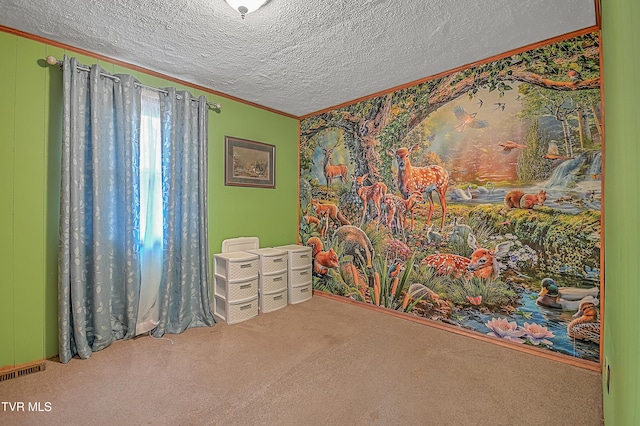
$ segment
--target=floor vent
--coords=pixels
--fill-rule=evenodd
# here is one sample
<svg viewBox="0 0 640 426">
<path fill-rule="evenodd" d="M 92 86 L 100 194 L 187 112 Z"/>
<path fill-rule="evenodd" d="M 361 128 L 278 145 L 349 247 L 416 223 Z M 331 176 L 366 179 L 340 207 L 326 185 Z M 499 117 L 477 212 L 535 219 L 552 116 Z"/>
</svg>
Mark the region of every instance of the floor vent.
<svg viewBox="0 0 640 426">
<path fill-rule="evenodd" d="M 33 373 L 39 372 L 45 370 L 45 363 L 40 363 L 40 364 L 21 367 L 16 368 L 11 370 L 0 372 L 0 382 L 15 378 L 24 376 Z"/>
</svg>

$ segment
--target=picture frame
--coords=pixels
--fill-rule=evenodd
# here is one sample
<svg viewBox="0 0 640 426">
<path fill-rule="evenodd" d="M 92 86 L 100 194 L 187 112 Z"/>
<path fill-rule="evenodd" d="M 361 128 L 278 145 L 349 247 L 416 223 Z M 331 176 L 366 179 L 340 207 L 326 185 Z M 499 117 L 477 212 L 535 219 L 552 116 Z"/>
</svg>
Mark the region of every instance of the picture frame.
<svg viewBox="0 0 640 426">
<path fill-rule="evenodd" d="M 275 157 L 276 153 L 274 145 L 239 138 L 230 136 L 225 136 L 225 186 L 232 186 L 256 187 L 261 188 L 275 188 Z"/>
</svg>

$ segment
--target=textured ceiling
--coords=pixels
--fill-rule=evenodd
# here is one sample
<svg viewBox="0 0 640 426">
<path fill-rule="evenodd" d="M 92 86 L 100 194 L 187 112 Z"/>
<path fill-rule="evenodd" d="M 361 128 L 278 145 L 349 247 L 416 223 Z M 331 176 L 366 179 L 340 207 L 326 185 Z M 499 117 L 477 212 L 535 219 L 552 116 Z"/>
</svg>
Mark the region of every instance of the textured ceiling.
<svg viewBox="0 0 640 426">
<path fill-rule="evenodd" d="M 272 0 L 244 20 L 222 0 L 55 0 L 0 0 L 0 25 L 12 28 L 152 70 L 295 116 L 302 116 L 553 37 L 596 25 L 595 0 L 590 0 L 299 0 Z"/>
</svg>

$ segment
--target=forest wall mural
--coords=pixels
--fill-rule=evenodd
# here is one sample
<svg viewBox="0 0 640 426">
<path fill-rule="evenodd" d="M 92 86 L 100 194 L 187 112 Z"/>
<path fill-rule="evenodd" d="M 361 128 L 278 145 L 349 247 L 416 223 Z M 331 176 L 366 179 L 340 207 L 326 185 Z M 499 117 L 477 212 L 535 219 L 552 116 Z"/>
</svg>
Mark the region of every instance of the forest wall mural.
<svg viewBox="0 0 640 426">
<path fill-rule="evenodd" d="M 304 119 L 301 123 L 300 158 L 300 242 L 314 248 L 314 289 L 403 312 L 524 345 L 530 345 L 598 363 L 600 334 L 602 126 L 601 122 L 599 34 L 589 33 L 459 71 L 390 93 Z"/>
</svg>

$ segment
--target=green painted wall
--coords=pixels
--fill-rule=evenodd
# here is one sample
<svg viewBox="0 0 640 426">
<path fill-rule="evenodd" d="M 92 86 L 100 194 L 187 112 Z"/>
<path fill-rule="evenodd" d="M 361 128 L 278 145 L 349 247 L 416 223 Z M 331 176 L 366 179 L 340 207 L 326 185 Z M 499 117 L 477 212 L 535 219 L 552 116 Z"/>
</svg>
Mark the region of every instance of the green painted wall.
<svg viewBox="0 0 640 426">
<path fill-rule="evenodd" d="M 210 142 L 212 146 L 209 159 L 210 179 L 209 186 L 215 189 L 215 196 L 209 196 L 210 224 L 210 245 L 215 253 L 221 252 L 221 244 L 224 239 L 240 236 L 258 236 L 263 247 L 297 243 L 298 218 L 298 121 L 261 110 L 239 103 L 223 102 L 223 114 L 210 120 Z M 276 145 L 276 189 L 271 189 L 224 186 L 224 135 L 229 135 Z M 226 114 L 236 119 L 225 119 Z"/>
<path fill-rule="evenodd" d="M 611 371 L 609 392 L 606 385 L 606 370 L 603 375 L 603 396 L 605 423 L 609 426 L 640 425 L 640 331 L 640 318 L 637 305 L 640 300 L 640 221 L 639 212 L 640 188 L 640 118 L 638 102 L 640 98 L 640 85 L 638 81 L 640 66 L 640 4 L 635 0 L 602 1 L 602 22 L 605 123 L 605 203 L 604 214 L 605 244 L 605 286 L 603 367 L 608 359 Z"/>
<path fill-rule="evenodd" d="M 59 55 L 63 50 L 5 33 L 0 33 L 0 50 L 6 53 L 7 61 L 0 73 L 0 181 L 0 268 L 3 272 L 0 282 L 0 368 L 24 364 L 55 355 L 57 351 L 57 322 L 56 293 L 57 262 L 56 255 L 58 222 L 60 169 L 59 150 L 61 110 L 52 100 L 57 93 L 59 100 L 61 72 L 56 68 L 44 68 L 37 61 L 50 54 Z"/>
<path fill-rule="evenodd" d="M 58 243 L 62 75 L 58 67 L 44 66 L 43 59 L 50 54 L 60 58 L 65 54 L 78 57 L 84 64 L 94 64 L 95 59 L 56 47 L 0 31 L 0 48 L 6 63 L 0 68 L 0 215 L 0 362 L 0 369 L 41 360 L 57 355 L 57 251 Z M 205 94 L 210 102 L 219 102 L 223 106 L 220 113 L 209 111 L 209 207 L 210 253 L 220 252 L 221 240 L 239 236 L 259 236 L 262 247 L 297 242 L 297 204 L 298 121 L 294 119 L 197 90 L 104 61 L 98 61 L 108 72 L 134 74 L 142 83 L 156 87 L 174 86 L 189 90 L 196 96 Z M 261 189 L 224 186 L 224 138 L 225 134 L 276 145 L 276 189 Z"/>
</svg>

